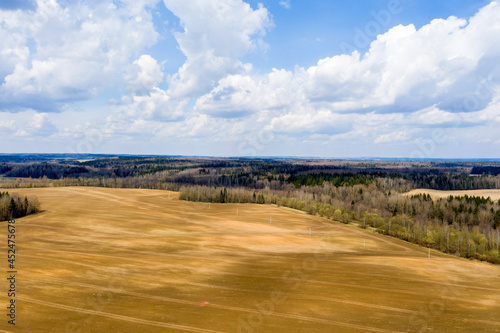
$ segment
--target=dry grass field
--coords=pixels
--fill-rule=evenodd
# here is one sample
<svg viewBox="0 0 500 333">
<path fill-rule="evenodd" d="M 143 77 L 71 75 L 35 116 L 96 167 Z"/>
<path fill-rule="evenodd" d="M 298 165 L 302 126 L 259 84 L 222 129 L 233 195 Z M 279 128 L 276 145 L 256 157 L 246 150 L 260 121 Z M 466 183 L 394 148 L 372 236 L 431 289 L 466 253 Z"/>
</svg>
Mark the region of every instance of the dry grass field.
<svg viewBox="0 0 500 333">
<path fill-rule="evenodd" d="M 490 197 L 493 201 L 500 200 L 500 190 L 496 189 L 482 190 L 476 190 L 454 191 L 444 191 L 425 189 L 419 189 L 415 190 L 412 190 L 405 195 L 410 195 L 429 194 L 433 199 L 448 198 L 450 195 L 455 196 L 462 196 L 469 195 L 467 196 L 486 197 L 484 198 Z"/>
<path fill-rule="evenodd" d="M 42 204 L 43 213 L 17 220 L 17 324 L 15 328 L 7 324 L 7 280 L 0 284 L 1 317 L 0 332 L 317 332 L 500 332 L 500 267 L 456 258 L 433 252 L 429 260 L 427 250 L 405 242 L 283 208 L 242 204 L 206 204 L 178 201 L 176 193 L 161 191 L 94 188 L 48 188 L 11 191 L 26 195 L 37 195 Z M 7 240 L 5 235 L 0 242 L 0 251 L 5 254 L 2 269 L 6 271 Z M 2 233 L 6 234 L 7 224 L 1 223 Z"/>
</svg>

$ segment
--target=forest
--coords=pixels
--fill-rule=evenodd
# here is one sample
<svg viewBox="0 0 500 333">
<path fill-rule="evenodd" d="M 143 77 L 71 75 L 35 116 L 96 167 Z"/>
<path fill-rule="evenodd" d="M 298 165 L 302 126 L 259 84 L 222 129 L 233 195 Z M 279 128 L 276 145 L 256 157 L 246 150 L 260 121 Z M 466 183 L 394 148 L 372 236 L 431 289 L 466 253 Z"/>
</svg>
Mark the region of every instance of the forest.
<svg viewBox="0 0 500 333">
<path fill-rule="evenodd" d="M 16 218 L 23 217 L 27 215 L 36 213 L 40 211 L 40 203 L 36 197 L 22 197 L 15 193 L 11 194 L 7 192 L 0 192 L 0 221 L 7 220 L 11 218 Z"/>
<path fill-rule="evenodd" d="M 457 190 L 500 189 L 500 176 L 495 174 L 500 162 L 467 161 L 350 161 L 283 159 L 203 158 L 143 156 L 89 156 L 85 159 L 60 158 L 51 160 L 28 157 L 23 161 L 16 157 L 10 160 L 4 156 L 0 165 L 0 187 L 5 188 L 64 186 L 91 186 L 121 188 L 143 188 L 180 191 L 182 200 L 207 202 L 271 204 L 293 208 L 342 223 L 350 223 L 369 230 L 462 257 L 478 259 L 500 264 L 500 202 L 483 197 L 465 196 L 453 196 L 436 200 L 425 194 L 410 196 L 405 193 L 413 189 Z M 16 198 L 15 214 L 21 214 L 27 206 Z"/>
</svg>

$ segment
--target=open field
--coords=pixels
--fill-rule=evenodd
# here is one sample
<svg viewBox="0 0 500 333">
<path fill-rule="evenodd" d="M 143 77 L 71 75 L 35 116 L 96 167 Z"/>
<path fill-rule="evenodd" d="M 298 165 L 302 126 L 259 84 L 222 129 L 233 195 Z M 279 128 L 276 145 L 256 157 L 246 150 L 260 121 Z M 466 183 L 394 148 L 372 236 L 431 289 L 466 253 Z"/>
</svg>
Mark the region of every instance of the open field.
<svg viewBox="0 0 500 333">
<path fill-rule="evenodd" d="M 493 201 L 500 200 L 500 190 L 496 189 L 477 190 L 455 191 L 444 191 L 425 189 L 418 189 L 408 192 L 407 195 L 430 194 L 433 199 L 448 198 L 450 195 L 455 196 L 462 196 L 469 195 L 467 196 L 486 197 L 484 198 L 490 197 Z"/>
<path fill-rule="evenodd" d="M 431 332 L 500 332 L 500 268 L 432 252 L 432 259 L 427 259 L 427 250 L 408 243 L 287 209 L 260 205 L 195 203 L 179 201 L 174 192 L 79 187 L 64 188 L 25 189 L 12 191 L 25 195 L 37 195 L 45 212 L 17 220 L 17 324 L 14 330 L 8 325 L 5 314 L 1 315 L 0 331 L 27 332 Z M 6 312 L 8 286 L 4 278 L 0 292 L 1 308 Z M 0 242 L 0 253 L 8 253 L 5 235 Z M 1 223 L 2 232 L 6 233 L 7 225 Z M 7 259 L 1 268 L 6 271 Z"/>
</svg>

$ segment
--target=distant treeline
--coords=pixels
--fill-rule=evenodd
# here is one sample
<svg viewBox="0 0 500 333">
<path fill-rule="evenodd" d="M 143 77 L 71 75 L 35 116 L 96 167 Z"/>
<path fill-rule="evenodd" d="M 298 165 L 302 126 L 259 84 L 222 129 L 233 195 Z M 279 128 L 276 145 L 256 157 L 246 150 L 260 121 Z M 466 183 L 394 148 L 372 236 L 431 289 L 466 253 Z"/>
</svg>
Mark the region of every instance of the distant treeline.
<svg viewBox="0 0 500 333">
<path fill-rule="evenodd" d="M 0 220 L 7 220 L 12 217 L 17 218 L 38 212 L 40 209 L 40 204 L 37 197 L 22 197 L 15 193 L 12 194 L 12 195 L 7 192 L 0 192 Z"/>
<path fill-rule="evenodd" d="M 500 174 L 500 167 L 486 166 L 476 166 L 472 168 L 471 174 L 476 175 L 491 175 L 496 176 Z"/>
<path fill-rule="evenodd" d="M 14 177 L 35 178 L 39 178 L 46 177 L 50 179 L 59 179 L 65 177 L 79 177 L 90 172 L 87 168 L 79 166 L 69 166 L 50 163 L 36 163 L 34 164 L 24 165 L 20 166 L 16 166 L 7 171 L 5 174 L 6 177 Z"/>
<path fill-rule="evenodd" d="M 412 188 L 420 188 L 440 190 L 466 190 L 489 189 L 500 189 L 500 177 L 484 176 L 476 176 L 472 177 L 466 174 L 440 173 L 409 173 L 402 178 L 409 180 Z"/>
<path fill-rule="evenodd" d="M 52 180 L 47 178 L 37 179 L 13 179 L 5 178 L 0 181 L 0 188 L 10 189 L 19 188 L 33 188 L 56 187 L 79 186 L 118 188 L 136 188 L 177 191 L 178 191 L 183 184 L 177 183 L 171 183 L 162 181 L 145 176 L 141 177 L 115 178 L 100 177 L 94 178 L 65 178 Z"/>
<path fill-rule="evenodd" d="M 444 173 L 434 170 L 422 172 L 389 173 L 377 172 L 362 172 L 355 173 L 351 172 L 345 173 L 313 173 L 296 175 L 294 174 L 288 178 L 288 182 L 293 183 L 296 188 L 303 186 L 312 186 L 321 185 L 326 181 L 336 186 L 370 185 L 374 180 L 382 178 L 405 180 L 401 189 L 394 189 L 404 193 L 409 189 L 415 189 L 419 188 L 441 190 L 465 190 L 488 189 L 500 189 L 500 177 L 484 176 L 473 177 L 462 174 Z"/>
<path fill-rule="evenodd" d="M 422 188 L 441 190 L 467 190 L 500 188 L 500 176 L 494 176 L 500 167 L 494 166 L 477 165 L 473 167 L 463 166 L 456 164 L 404 164 L 404 168 L 398 166 L 396 162 L 383 164 L 371 163 L 355 163 L 347 162 L 330 165 L 316 164 L 306 161 L 302 162 L 281 160 L 220 159 L 149 157 L 109 157 L 86 161 L 47 161 L 19 163 L 0 163 L 0 173 L 8 177 L 61 179 L 65 178 L 82 179 L 121 179 L 138 178 L 140 183 L 144 177 L 161 182 L 193 185 L 227 187 L 244 187 L 254 189 L 288 190 L 290 183 L 296 188 L 303 186 L 320 186 L 325 182 L 338 186 L 368 185 L 380 178 L 392 179 L 401 184 L 401 188 L 392 188 L 396 191 L 403 192 L 409 189 Z M 470 176 L 470 170 L 478 175 Z"/>
<path fill-rule="evenodd" d="M 13 168 L 8 165 L 4 163 L 2 164 L 0 164 L 0 174 L 3 174 L 11 170 Z"/>
<path fill-rule="evenodd" d="M 288 178 L 288 182 L 293 183 L 296 189 L 302 186 L 320 186 L 324 184 L 322 183 L 328 182 L 337 187 L 344 186 L 352 186 L 361 184 L 364 185 L 368 185 L 373 182 L 374 178 L 377 176 L 384 176 L 380 173 L 370 173 L 370 174 L 361 172 L 359 173 L 354 173 L 351 172 L 347 173 L 337 173 L 339 174 L 331 173 L 318 173 L 310 174 L 292 175 Z"/>
</svg>

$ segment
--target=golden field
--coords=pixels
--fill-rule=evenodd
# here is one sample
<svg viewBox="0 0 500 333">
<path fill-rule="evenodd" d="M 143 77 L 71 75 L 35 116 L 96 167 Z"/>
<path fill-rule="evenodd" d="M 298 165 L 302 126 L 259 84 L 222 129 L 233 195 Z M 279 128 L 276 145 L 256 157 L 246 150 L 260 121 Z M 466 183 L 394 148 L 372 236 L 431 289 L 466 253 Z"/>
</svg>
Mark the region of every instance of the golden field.
<svg viewBox="0 0 500 333">
<path fill-rule="evenodd" d="M 496 189 L 478 190 L 451 191 L 445 191 L 426 189 L 416 189 L 405 194 L 410 195 L 429 194 L 434 200 L 443 198 L 447 198 L 450 196 L 462 196 L 469 195 L 467 196 L 485 197 L 485 198 L 489 197 L 495 201 L 500 200 L 500 190 Z"/>
<path fill-rule="evenodd" d="M 44 212 L 16 220 L 17 314 L 15 327 L 7 324 L 7 281 L 0 285 L 0 292 L 3 311 L 0 331 L 5 332 L 500 332 L 500 267 L 457 258 L 434 252 L 428 260 L 428 250 L 402 241 L 279 207 L 244 204 L 210 204 L 179 201 L 177 193 L 165 191 L 71 187 L 10 190 L 23 195 L 37 195 Z M 3 271 L 7 270 L 7 236 L 0 241 L 0 250 L 4 255 Z M 2 233 L 7 234 L 7 224 L 2 222 Z"/>
</svg>

